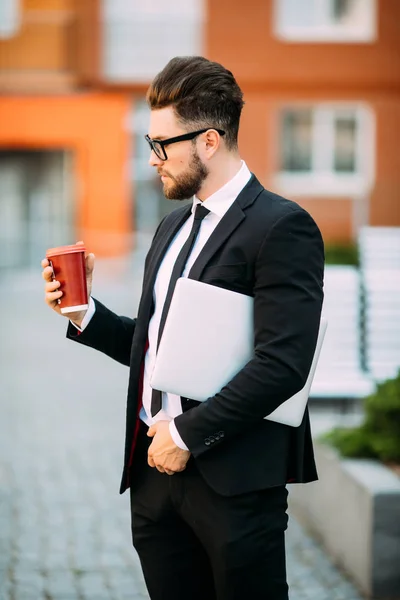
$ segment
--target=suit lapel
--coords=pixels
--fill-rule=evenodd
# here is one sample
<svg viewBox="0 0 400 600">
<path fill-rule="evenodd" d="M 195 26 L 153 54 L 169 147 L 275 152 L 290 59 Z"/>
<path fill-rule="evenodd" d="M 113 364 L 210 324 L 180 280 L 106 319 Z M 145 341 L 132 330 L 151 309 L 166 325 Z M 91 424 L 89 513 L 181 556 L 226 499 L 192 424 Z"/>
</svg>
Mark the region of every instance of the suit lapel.
<svg viewBox="0 0 400 600">
<path fill-rule="evenodd" d="M 219 223 L 206 243 L 192 267 L 189 273 L 188 277 L 192 279 L 199 280 L 204 269 L 211 258 L 224 243 L 238 226 L 245 218 L 245 209 L 252 204 L 264 188 L 263 188 L 253 174 L 251 178 L 243 189 Z"/>
<path fill-rule="evenodd" d="M 196 280 L 200 279 L 202 272 L 209 261 L 215 253 L 245 218 L 245 211 L 255 200 L 264 189 L 253 174 L 248 183 L 243 189 L 222 219 L 210 237 L 190 270 L 189 277 Z M 153 292 L 156 276 L 161 263 L 172 240 L 189 216 L 193 205 L 189 204 L 166 217 L 172 221 L 165 228 L 164 233 L 162 228 L 156 237 L 150 250 L 151 254 L 145 273 L 144 286 L 138 313 L 141 323 L 144 327 L 145 335 L 147 335 L 147 328 L 153 308 Z"/>
<path fill-rule="evenodd" d="M 189 217 L 193 204 L 189 204 L 172 214 L 175 219 L 165 228 L 165 232 L 156 236 L 151 249 L 151 257 L 145 274 L 145 278 L 143 292 L 139 309 L 140 316 L 143 321 L 147 323 L 151 315 L 153 303 L 153 290 L 156 277 L 159 267 L 172 240 L 183 224 Z"/>
</svg>

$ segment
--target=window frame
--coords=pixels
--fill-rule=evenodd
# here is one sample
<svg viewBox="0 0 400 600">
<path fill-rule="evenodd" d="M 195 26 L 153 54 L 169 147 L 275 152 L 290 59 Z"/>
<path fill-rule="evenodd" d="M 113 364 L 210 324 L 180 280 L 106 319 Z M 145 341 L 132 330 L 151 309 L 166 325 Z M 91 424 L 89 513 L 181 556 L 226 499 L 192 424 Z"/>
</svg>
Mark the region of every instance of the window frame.
<svg viewBox="0 0 400 600">
<path fill-rule="evenodd" d="M 361 26 L 348 25 L 337 23 L 329 22 L 329 9 L 330 3 L 334 0 L 323 0 L 326 4 L 321 6 L 319 11 L 322 21 L 320 25 L 313 25 L 309 26 L 299 25 L 288 25 L 283 22 L 284 13 L 283 4 L 286 0 L 274 0 L 273 9 L 273 28 L 275 36 L 283 42 L 292 43 L 292 42 L 305 43 L 350 43 L 372 43 L 376 41 L 378 33 L 378 17 L 377 4 L 376 0 L 357 0 L 365 5 L 369 11 L 368 19 L 369 24 Z"/>
<path fill-rule="evenodd" d="M 4 14 L 0 12 L 5 18 L 6 27 L 3 22 L 0 18 L 0 40 L 6 40 L 11 38 L 18 34 L 21 26 L 21 0 L 6 0 L 7 4 L 3 5 L 3 10 Z"/>
<path fill-rule="evenodd" d="M 155 0 L 151 2 L 141 0 L 135 4 L 129 0 L 101 0 L 100 23 L 100 34 L 103 41 L 99 57 L 101 79 L 111 85 L 147 85 L 172 57 L 180 55 L 199 55 L 204 54 L 206 13 L 206 0 L 174 0 L 168 3 L 163 0 Z M 176 35 L 176 30 L 180 28 L 180 36 Z"/>
<path fill-rule="evenodd" d="M 281 148 L 281 119 L 284 111 L 311 109 L 313 113 L 311 163 L 312 167 L 311 171 L 285 171 L 278 168 L 272 178 L 273 187 L 281 193 L 291 196 L 314 196 L 337 197 L 362 196 L 369 193 L 374 184 L 375 176 L 375 117 L 372 108 L 363 102 L 355 103 L 326 102 L 312 103 L 301 103 L 288 103 L 279 107 L 277 115 L 277 137 L 279 152 Z M 356 169 L 354 173 L 339 172 L 334 170 L 334 143 L 335 131 L 334 127 L 335 117 L 342 111 L 354 111 L 357 124 L 355 150 L 355 163 Z M 322 126 L 325 132 L 321 136 Z M 325 127 L 328 120 L 330 127 Z"/>
</svg>

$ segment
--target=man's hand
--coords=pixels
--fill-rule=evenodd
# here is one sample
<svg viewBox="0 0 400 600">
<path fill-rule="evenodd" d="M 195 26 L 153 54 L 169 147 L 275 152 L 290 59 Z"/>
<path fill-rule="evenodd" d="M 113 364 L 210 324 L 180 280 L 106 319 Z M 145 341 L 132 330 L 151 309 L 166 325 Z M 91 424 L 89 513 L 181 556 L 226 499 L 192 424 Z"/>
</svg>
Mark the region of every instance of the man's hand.
<svg viewBox="0 0 400 600">
<path fill-rule="evenodd" d="M 171 475 L 177 472 L 183 471 L 186 467 L 187 462 L 190 456 L 190 452 L 179 448 L 174 442 L 170 434 L 168 421 L 159 421 L 150 427 L 147 435 L 154 438 L 148 450 L 148 464 L 152 467 L 156 467 L 158 471 Z"/>
<path fill-rule="evenodd" d="M 45 301 L 49 307 L 59 314 L 66 317 L 71 320 L 79 326 L 81 323 L 87 311 L 62 314 L 59 305 L 59 301 L 62 295 L 62 291 L 58 289 L 61 283 L 53 279 L 53 271 L 47 258 L 41 261 L 41 266 L 43 267 L 42 276 L 45 282 Z M 94 262 L 94 254 L 88 254 L 85 258 L 87 286 L 88 298 L 90 297 L 91 293 Z M 77 244 L 84 244 L 80 240 Z"/>
</svg>

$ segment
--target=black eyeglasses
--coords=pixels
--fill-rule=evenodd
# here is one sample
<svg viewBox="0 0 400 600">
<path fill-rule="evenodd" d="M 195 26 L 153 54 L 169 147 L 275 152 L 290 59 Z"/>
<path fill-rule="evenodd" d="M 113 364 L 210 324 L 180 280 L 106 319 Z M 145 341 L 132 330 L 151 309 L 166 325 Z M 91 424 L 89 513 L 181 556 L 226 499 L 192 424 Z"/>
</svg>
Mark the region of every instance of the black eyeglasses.
<svg viewBox="0 0 400 600">
<path fill-rule="evenodd" d="M 164 161 L 168 160 L 168 157 L 165 150 L 165 146 L 182 141 L 191 140 L 202 133 L 214 128 L 208 127 L 208 128 L 203 129 L 185 134 L 167 139 L 163 140 L 152 139 L 147 135 L 144 136 L 149 145 L 151 150 L 155 153 L 158 158 Z M 221 136 L 225 135 L 225 131 L 215 128 L 215 129 Z"/>
</svg>

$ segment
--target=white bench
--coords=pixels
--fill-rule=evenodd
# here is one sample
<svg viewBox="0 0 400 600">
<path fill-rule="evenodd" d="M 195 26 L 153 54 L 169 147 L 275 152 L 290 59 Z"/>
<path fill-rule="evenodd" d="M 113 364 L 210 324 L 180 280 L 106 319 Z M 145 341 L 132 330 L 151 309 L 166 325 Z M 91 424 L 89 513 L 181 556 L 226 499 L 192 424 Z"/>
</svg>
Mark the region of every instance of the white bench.
<svg viewBox="0 0 400 600">
<path fill-rule="evenodd" d="M 366 362 L 373 379 L 379 382 L 396 376 L 400 368 L 400 269 L 386 268 L 375 269 L 368 268 L 368 263 L 364 263 L 362 271 L 363 284 L 365 296 L 365 328 L 366 350 Z"/>
<path fill-rule="evenodd" d="M 360 228 L 358 242 L 361 270 L 389 269 L 400 269 L 400 227 L 381 227 L 365 226 Z"/>
<path fill-rule="evenodd" d="M 381 227 L 365 226 L 360 229 L 359 238 L 359 253 L 363 287 L 365 295 L 365 323 L 366 357 L 367 366 L 373 378 L 378 382 L 396 376 L 400 366 L 400 227 Z"/>
<path fill-rule="evenodd" d="M 375 385 L 371 378 L 362 371 L 360 356 L 360 284 L 358 268 L 350 266 L 327 266 L 325 270 L 325 277 L 323 314 L 329 320 L 325 338 L 310 394 L 310 398 L 349 399 L 361 398 L 373 393 Z"/>
</svg>

